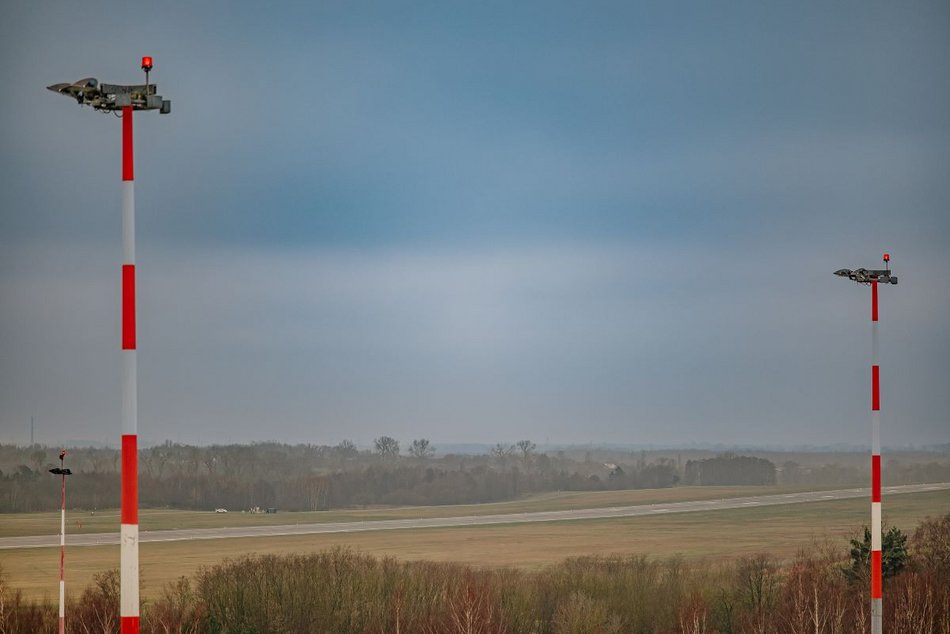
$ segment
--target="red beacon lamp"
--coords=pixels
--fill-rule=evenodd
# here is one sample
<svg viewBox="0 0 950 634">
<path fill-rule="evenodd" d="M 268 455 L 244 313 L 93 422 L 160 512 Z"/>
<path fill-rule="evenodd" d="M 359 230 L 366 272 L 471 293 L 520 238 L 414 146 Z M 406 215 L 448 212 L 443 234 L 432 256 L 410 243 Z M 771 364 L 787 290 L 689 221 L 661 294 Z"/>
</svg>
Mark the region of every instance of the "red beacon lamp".
<svg viewBox="0 0 950 634">
<path fill-rule="evenodd" d="M 141 63 L 141 68 L 145 73 L 145 77 L 146 79 L 145 84 L 146 90 L 146 94 L 148 94 L 149 88 L 149 74 L 153 66 L 152 56 L 143 56 Z"/>
</svg>

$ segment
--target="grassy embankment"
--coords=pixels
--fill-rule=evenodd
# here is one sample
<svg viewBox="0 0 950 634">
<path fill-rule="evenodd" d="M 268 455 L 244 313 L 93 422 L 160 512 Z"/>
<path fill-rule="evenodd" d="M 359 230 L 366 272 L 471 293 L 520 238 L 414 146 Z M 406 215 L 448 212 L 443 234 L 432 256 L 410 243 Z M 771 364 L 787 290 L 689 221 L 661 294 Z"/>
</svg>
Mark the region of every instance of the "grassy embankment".
<svg viewBox="0 0 950 634">
<path fill-rule="evenodd" d="M 393 556 L 402 560 L 452 561 L 480 566 L 533 569 L 577 555 L 642 554 L 657 558 L 680 553 L 686 560 L 730 558 L 765 551 L 782 560 L 792 559 L 798 550 L 818 540 L 833 540 L 839 547 L 854 530 L 868 522 L 868 501 L 858 499 L 789 505 L 632 518 L 438 529 L 401 530 L 343 534 L 248 538 L 142 544 L 140 553 L 144 596 L 156 598 L 165 584 L 182 575 L 191 576 L 198 568 L 249 553 L 280 554 L 315 552 L 343 544 L 368 554 Z M 39 598 L 53 594 L 58 580 L 58 550 L 51 548 L 0 551 L 0 557 L 9 585 L 24 589 L 26 597 Z M 893 496 L 885 508 L 885 521 L 909 532 L 925 517 L 945 514 L 950 508 L 950 490 Z M 79 589 L 90 582 L 94 573 L 118 566 L 118 546 L 76 547 L 67 551 L 68 586 Z M 640 501 L 672 501 L 668 498 L 650 500 L 648 495 L 668 492 L 636 492 L 644 497 Z M 503 506 L 510 511 L 522 511 L 522 507 Z M 602 500 L 592 506 L 616 504 Z M 607 492 L 586 495 L 606 496 Z"/>
</svg>

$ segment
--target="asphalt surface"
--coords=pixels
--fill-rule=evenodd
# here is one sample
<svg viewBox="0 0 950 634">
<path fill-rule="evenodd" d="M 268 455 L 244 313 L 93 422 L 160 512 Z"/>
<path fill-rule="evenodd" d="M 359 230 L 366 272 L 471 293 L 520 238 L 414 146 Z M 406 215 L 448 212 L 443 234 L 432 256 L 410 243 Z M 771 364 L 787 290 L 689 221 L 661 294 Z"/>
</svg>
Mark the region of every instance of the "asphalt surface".
<svg viewBox="0 0 950 634">
<path fill-rule="evenodd" d="M 245 527 L 210 528 L 143 531 L 139 534 L 142 543 L 254 537 L 265 537 L 429 528 L 441 528 L 562 521 L 638 517 L 677 513 L 723 510 L 864 498 L 870 497 L 870 488 L 856 488 L 839 490 L 796 493 L 617 507 L 455 517 L 408 519 Z M 0 549 L 30 548 L 59 546 L 59 535 L 0 537 Z M 120 543 L 119 534 L 115 533 L 67 534 L 67 546 L 116 545 Z M 950 489 L 950 483 L 887 487 L 883 489 L 884 496 Z"/>
</svg>

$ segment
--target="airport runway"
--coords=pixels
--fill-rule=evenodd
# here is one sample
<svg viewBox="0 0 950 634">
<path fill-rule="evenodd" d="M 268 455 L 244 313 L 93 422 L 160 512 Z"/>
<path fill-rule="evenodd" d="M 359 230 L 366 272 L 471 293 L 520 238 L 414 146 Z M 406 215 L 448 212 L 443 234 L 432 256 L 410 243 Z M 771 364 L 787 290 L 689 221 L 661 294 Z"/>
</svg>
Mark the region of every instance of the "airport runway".
<svg viewBox="0 0 950 634">
<path fill-rule="evenodd" d="M 142 531 L 139 538 L 142 543 L 251 537 L 267 537 L 388 530 L 434 528 L 598 519 L 624 518 L 677 513 L 724 510 L 840 500 L 869 497 L 870 490 L 865 488 L 781 494 L 761 496 L 602 508 L 437 518 L 388 520 L 267 526 Z M 59 535 L 0 537 L 0 549 L 30 548 L 59 546 Z M 118 545 L 120 540 L 117 533 L 104 533 L 67 535 L 67 546 Z M 883 491 L 884 496 L 950 489 L 950 483 L 886 487 Z"/>
</svg>

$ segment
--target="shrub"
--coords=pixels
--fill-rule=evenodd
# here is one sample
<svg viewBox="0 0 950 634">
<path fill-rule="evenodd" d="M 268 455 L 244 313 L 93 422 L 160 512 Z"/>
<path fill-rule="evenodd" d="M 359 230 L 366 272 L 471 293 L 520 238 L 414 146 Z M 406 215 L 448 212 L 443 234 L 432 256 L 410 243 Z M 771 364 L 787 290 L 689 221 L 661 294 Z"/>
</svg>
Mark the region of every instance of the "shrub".
<svg viewBox="0 0 950 634">
<path fill-rule="evenodd" d="M 71 600 L 67 606 L 68 620 L 70 624 L 70 630 L 84 634 L 106 634 L 119 633 L 120 580 L 118 570 L 115 569 L 98 573 L 94 577 L 93 584 L 85 589 L 78 603 Z"/>
<path fill-rule="evenodd" d="M 916 563 L 925 568 L 932 570 L 946 583 L 950 584 L 950 512 L 945 515 L 934 518 L 927 518 L 917 527 L 912 538 L 911 547 Z"/>
</svg>

